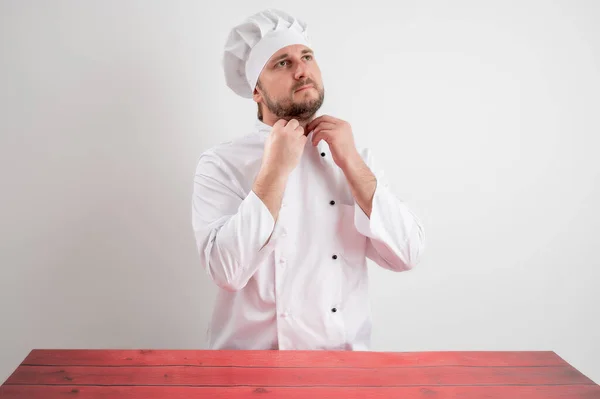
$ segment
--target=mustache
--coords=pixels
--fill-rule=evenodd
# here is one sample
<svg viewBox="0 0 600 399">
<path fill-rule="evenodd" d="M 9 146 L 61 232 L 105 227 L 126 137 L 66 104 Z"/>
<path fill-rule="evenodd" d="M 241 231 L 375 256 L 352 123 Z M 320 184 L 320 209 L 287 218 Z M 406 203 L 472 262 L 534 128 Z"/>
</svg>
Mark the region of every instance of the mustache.
<svg viewBox="0 0 600 399">
<path fill-rule="evenodd" d="M 317 88 L 317 86 L 313 80 L 309 78 L 302 82 L 300 82 L 293 87 L 291 91 L 295 91 L 300 88 L 306 85 L 311 84 L 316 88 Z"/>
</svg>

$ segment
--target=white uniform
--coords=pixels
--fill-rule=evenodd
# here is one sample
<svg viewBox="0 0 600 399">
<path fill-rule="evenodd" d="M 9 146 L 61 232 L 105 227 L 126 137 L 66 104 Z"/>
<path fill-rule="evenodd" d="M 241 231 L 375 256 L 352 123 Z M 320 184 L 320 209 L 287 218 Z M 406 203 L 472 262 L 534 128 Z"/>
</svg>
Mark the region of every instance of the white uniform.
<svg viewBox="0 0 600 399">
<path fill-rule="evenodd" d="M 283 198 L 282 206 L 276 223 L 268 209 L 252 190 L 253 183 L 260 169 L 265 139 L 273 128 L 257 120 L 254 132 L 238 139 L 217 146 L 201 154 L 195 174 L 192 207 L 192 222 L 201 264 L 215 283 L 220 287 L 208 334 L 208 346 L 212 349 L 327 349 L 370 350 L 371 323 L 368 292 L 367 256 L 382 267 L 395 271 L 408 270 L 417 264 L 424 247 L 423 227 L 417 218 L 387 185 L 383 172 L 374 163 L 368 149 L 359 152 L 378 180 L 370 220 L 352 197 L 349 185 L 342 171 L 333 161 L 326 142 L 322 140 L 316 148 L 311 145 L 312 132 L 300 161 L 289 177 Z"/>
</svg>

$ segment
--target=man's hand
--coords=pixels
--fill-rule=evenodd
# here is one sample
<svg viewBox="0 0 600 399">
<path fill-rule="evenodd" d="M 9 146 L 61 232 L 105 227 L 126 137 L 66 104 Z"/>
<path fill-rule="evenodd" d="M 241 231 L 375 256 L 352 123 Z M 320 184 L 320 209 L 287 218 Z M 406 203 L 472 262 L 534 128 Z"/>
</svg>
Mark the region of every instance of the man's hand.
<svg viewBox="0 0 600 399">
<path fill-rule="evenodd" d="M 298 120 L 292 119 L 288 122 L 283 119 L 279 119 L 273 126 L 270 134 L 267 138 L 265 144 L 263 158 L 262 167 L 272 172 L 276 172 L 287 178 L 299 162 L 308 138 Z"/>
<path fill-rule="evenodd" d="M 307 132 L 314 131 L 312 143 L 315 147 L 321 140 L 325 140 L 328 144 L 330 148 L 334 162 L 340 167 L 347 179 L 353 196 L 355 200 L 369 219 L 372 211 L 373 198 L 377 185 L 377 179 L 360 155 L 356 148 L 350 124 L 347 122 L 327 115 L 323 115 L 310 122 L 306 129 Z"/>
<path fill-rule="evenodd" d="M 306 143 L 308 139 L 298 121 L 293 119 L 288 122 L 280 118 L 273 126 L 271 133 L 267 138 L 265 142 L 262 164 L 253 185 L 253 191 L 263 202 L 267 207 L 275 220 L 277 220 L 284 192 L 289 175 L 298 164 L 300 160 Z"/>
<path fill-rule="evenodd" d="M 307 125 L 306 132 L 314 131 L 312 143 L 315 147 L 321 140 L 325 140 L 328 144 L 332 153 L 333 160 L 340 168 L 345 169 L 349 163 L 359 160 L 361 158 L 356 148 L 351 127 L 348 122 L 327 115 L 323 115 L 316 118 Z"/>
</svg>

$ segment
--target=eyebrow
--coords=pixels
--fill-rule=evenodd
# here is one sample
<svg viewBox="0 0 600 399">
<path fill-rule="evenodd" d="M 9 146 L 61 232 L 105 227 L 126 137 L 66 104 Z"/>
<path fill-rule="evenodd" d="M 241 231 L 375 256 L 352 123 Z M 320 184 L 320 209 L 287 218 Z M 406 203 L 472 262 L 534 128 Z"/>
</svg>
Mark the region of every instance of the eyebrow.
<svg viewBox="0 0 600 399">
<path fill-rule="evenodd" d="M 289 54 L 285 53 L 274 59 L 270 62 L 275 62 L 288 58 Z M 301 53 L 302 55 L 307 54 L 313 54 L 313 50 L 309 49 L 303 49 Z"/>
</svg>

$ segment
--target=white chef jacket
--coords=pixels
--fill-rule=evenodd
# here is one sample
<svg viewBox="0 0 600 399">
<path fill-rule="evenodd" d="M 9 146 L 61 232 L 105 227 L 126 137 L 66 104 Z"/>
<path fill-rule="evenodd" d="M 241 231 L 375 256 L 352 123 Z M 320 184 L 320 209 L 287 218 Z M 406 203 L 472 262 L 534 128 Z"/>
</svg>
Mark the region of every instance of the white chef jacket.
<svg viewBox="0 0 600 399">
<path fill-rule="evenodd" d="M 273 127 L 257 120 L 255 128 L 251 133 L 232 141 L 215 146 L 200 155 L 195 174 L 192 205 L 192 223 L 201 265 L 219 289 L 207 336 L 210 349 L 351 350 L 370 350 L 371 321 L 368 291 L 367 257 L 383 268 L 398 272 L 410 269 L 416 265 L 424 248 L 423 227 L 415 215 L 389 188 L 382 170 L 375 166 L 370 150 L 366 149 L 359 152 L 377 179 L 370 219 L 353 199 L 346 177 L 333 160 L 326 141 L 321 141 L 315 148 L 311 143 L 311 132 L 300 161 L 288 178 L 277 222 L 251 188 L 261 166 L 265 140 Z"/>
</svg>

